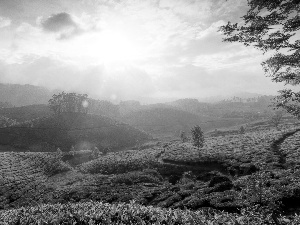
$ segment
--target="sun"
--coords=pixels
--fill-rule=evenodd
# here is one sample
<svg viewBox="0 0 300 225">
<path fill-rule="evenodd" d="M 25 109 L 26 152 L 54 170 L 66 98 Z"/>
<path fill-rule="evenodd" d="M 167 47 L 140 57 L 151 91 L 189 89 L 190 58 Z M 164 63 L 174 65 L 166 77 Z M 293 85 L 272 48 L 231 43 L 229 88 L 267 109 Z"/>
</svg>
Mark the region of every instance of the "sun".
<svg viewBox="0 0 300 225">
<path fill-rule="evenodd" d="M 124 63 L 133 62 L 139 60 L 142 56 L 142 52 L 141 48 L 138 43 L 131 38 L 127 33 L 121 31 L 113 30 L 105 30 L 98 33 L 92 34 L 81 38 L 76 44 L 77 48 L 80 48 L 79 52 L 85 57 L 91 58 L 94 61 L 105 64 L 116 63 Z"/>
<path fill-rule="evenodd" d="M 131 41 L 127 36 L 119 32 L 104 32 L 99 39 L 99 49 L 101 50 L 100 57 L 104 62 L 129 61 L 136 60 L 138 57 L 138 46 Z"/>
</svg>

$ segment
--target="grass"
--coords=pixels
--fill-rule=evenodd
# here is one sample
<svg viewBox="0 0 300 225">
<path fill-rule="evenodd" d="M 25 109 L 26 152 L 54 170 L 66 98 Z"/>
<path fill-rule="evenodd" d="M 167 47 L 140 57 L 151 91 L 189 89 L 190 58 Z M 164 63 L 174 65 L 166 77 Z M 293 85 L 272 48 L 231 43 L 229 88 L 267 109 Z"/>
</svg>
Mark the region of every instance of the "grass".
<svg viewBox="0 0 300 225">
<path fill-rule="evenodd" d="M 41 196 L 46 190 L 46 184 L 48 177 L 71 169 L 69 166 L 59 160 L 55 154 L 33 153 L 10 153 L 6 152 L 4 153 L 0 153 L 0 188 L 0 208 L 9 207 L 14 207 L 25 202 L 34 202 L 39 200 L 34 196 Z"/>
<path fill-rule="evenodd" d="M 44 219 L 50 224 L 55 217 L 57 224 L 64 222 L 68 224 L 82 220 L 82 224 L 101 222 L 103 224 L 129 223 L 133 221 L 140 223 L 174 224 L 266 224 L 266 220 L 272 221 L 272 213 L 276 209 L 286 214 L 293 212 L 293 208 L 300 208 L 300 170 L 297 166 L 299 131 L 288 137 L 274 149 L 274 143 L 282 137 L 284 132 L 270 129 L 255 131 L 249 131 L 244 134 L 231 134 L 224 136 L 206 138 L 205 145 L 200 151 L 189 143 L 183 143 L 176 141 L 151 145 L 144 149 L 112 152 L 95 159 L 90 158 L 90 151 L 77 152 L 74 157 L 67 153 L 61 158 L 65 161 L 73 160 L 74 169 L 61 161 L 57 154 L 51 153 L 0 153 L 0 176 L 0 184 L 5 193 L 0 193 L 0 202 L 3 208 L 15 208 L 29 204 L 31 199 L 35 201 L 33 208 L 26 208 L 1 211 L 0 216 L 8 221 L 16 218 L 23 222 Z M 283 224 L 299 224 L 299 215 L 290 217 L 276 216 Z M 285 167 L 278 167 L 280 157 L 277 152 L 283 152 L 286 159 Z M 205 206 L 215 210 L 209 212 L 205 211 Z M 229 172 L 233 169 L 238 170 L 233 175 Z M 38 205 L 38 203 L 54 203 L 45 205 Z M 103 202 L 90 202 L 90 200 L 101 201 Z M 257 209 L 250 208 L 259 205 Z M 217 210 L 226 210 L 222 212 Z"/>
<path fill-rule="evenodd" d="M 237 134 L 215 137 L 209 137 L 205 139 L 204 147 L 199 150 L 190 143 L 178 143 L 170 144 L 166 149 L 162 157 L 167 160 L 186 162 L 198 162 L 216 159 L 219 159 L 232 165 L 244 163 L 263 164 L 269 164 L 272 162 L 276 162 L 279 160 L 270 149 L 272 142 L 281 136 L 282 132 L 275 130 L 264 130 L 262 131 L 253 131 L 242 134 Z"/>
<path fill-rule="evenodd" d="M 83 202 L 85 203 L 67 204 L 48 204 L 35 207 L 15 209 L 14 210 L 0 211 L 0 225 L 19 224 L 74 224 L 168 224 L 195 224 L 199 225 L 216 224 L 231 224 L 238 225 L 251 224 L 255 225 L 274 224 L 271 213 L 260 212 L 254 209 L 246 209 L 240 214 L 231 214 L 223 212 L 205 210 L 195 211 L 172 209 L 168 209 L 157 207 L 146 207 L 132 202 L 128 204 L 110 204 L 99 202 Z M 277 220 L 287 225 L 299 224 L 300 220 L 299 216 L 295 215 L 292 220 L 285 217 L 279 216 Z"/>
<path fill-rule="evenodd" d="M 161 152 L 161 149 L 146 149 L 144 150 L 130 150 L 112 153 L 110 153 L 104 156 L 99 158 L 83 164 L 79 166 L 79 171 L 86 173 L 91 173 L 112 174 L 117 174 L 124 173 L 137 170 L 140 170 L 151 167 L 158 163 L 157 158 Z"/>
<path fill-rule="evenodd" d="M 149 135 L 127 124 L 121 123 L 107 117 L 92 114 L 84 115 L 73 113 L 66 113 L 58 116 L 51 116 L 28 121 L 9 127 L 1 128 L 0 145 L 4 145 L 22 149 L 26 149 L 32 151 L 43 152 L 54 151 L 58 147 L 63 151 L 69 151 L 72 145 L 77 149 L 92 148 L 96 146 L 100 149 L 109 147 L 112 149 L 121 149 L 135 146 L 137 142 L 142 143 L 152 138 Z"/>
<path fill-rule="evenodd" d="M 300 132 L 296 132 L 296 133 L 289 137 L 285 139 L 283 143 L 281 145 L 281 149 L 284 155 L 285 154 L 286 156 L 286 164 L 290 166 L 295 166 L 300 165 Z"/>
</svg>

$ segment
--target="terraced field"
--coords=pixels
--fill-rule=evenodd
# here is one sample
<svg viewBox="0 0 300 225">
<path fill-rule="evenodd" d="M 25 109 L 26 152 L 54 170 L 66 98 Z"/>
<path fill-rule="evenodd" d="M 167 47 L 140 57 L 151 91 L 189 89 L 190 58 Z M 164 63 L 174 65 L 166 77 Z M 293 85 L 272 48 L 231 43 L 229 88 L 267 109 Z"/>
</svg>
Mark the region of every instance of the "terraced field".
<svg viewBox="0 0 300 225">
<path fill-rule="evenodd" d="M 254 165 L 258 167 L 265 167 L 272 168 L 280 166 L 281 157 L 280 153 L 274 146 L 274 142 L 282 137 L 284 132 L 273 129 L 265 129 L 267 130 L 252 131 L 242 134 L 238 134 L 215 137 L 206 137 L 204 147 L 199 150 L 190 143 L 183 143 L 179 141 L 175 141 L 150 148 L 142 150 L 133 150 L 111 153 L 92 161 L 83 164 L 79 166 L 79 170 L 84 173 L 116 174 L 149 168 L 160 167 L 166 165 L 171 165 L 197 167 L 204 167 L 211 166 L 211 170 L 216 169 L 220 171 L 224 166 L 223 171 L 232 166 L 243 167 Z M 296 143 L 298 141 L 287 139 L 287 143 Z M 293 157 L 294 152 L 290 152 L 292 155 L 287 157 Z M 293 136 L 294 139 L 300 138 L 297 136 Z"/>
<path fill-rule="evenodd" d="M 272 217 L 272 213 L 265 214 L 259 214 L 251 210 L 244 210 L 242 214 L 232 214 L 221 212 L 203 210 L 195 211 L 172 209 L 167 209 L 156 207 L 147 207 L 139 205 L 133 202 L 129 204 L 108 204 L 100 202 L 85 202 L 87 203 L 42 205 L 35 207 L 0 212 L 0 218 L 3 222 L 3 225 L 12 224 L 28 224 L 27 221 L 32 221 L 32 224 L 101 224 L 105 225 L 112 224 L 195 224 L 200 225 L 213 224 L 234 224 L 238 225 L 247 224 L 263 225 L 267 224 L 271 224 Z M 276 220 L 281 224 L 292 225 L 300 223 L 300 219 L 299 215 L 294 215 L 292 221 L 286 217 L 281 216 Z"/>
<path fill-rule="evenodd" d="M 290 166 L 300 165 L 300 130 L 292 135 L 286 138 L 281 144 L 280 148 L 282 152 L 285 156 L 286 160 L 286 164 Z"/>
<path fill-rule="evenodd" d="M 118 152 L 111 152 L 96 159 L 78 153 L 70 157 L 69 152 L 62 156 L 57 153 L 0 153 L 1 197 L 0 201 L 2 209 L 14 208 L 41 203 L 54 203 L 79 202 L 93 200 L 111 203 L 128 202 L 135 200 L 138 204 L 157 206 L 165 208 L 189 209 L 196 210 L 206 207 L 229 212 L 239 212 L 240 208 L 247 207 L 258 203 L 268 207 L 273 202 L 282 202 L 283 208 L 289 209 L 290 201 L 300 202 L 299 169 L 290 169 L 285 167 L 280 160 L 284 152 L 288 163 L 292 160 L 297 161 L 296 152 L 300 137 L 298 132 L 285 133 L 280 131 L 265 129 L 256 132 L 252 131 L 241 134 L 234 134 L 217 137 L 206 137 L 204 147 L 199 150 L 190 143 L 183 143 L 179 141 L 173 141 L 166 143 L 161 142 L 142 150 L 130 150 Z M 62 160 L 67 162 L 70 158 L 73 163 L 73 169 Z"/>
<path fill-rule="evenodd" d="M 242 163 L 264 164 L 264 165 L 278 162 L 278 156 L 272 151 L 271 146 L 274 140 L 278 139 L 282 134 L 282 132 L 275 130 L 263 130 L 265 131 L 248 132 L 244 134 L 240 134 L 206 138 L 205 141 L 204 147 L 199 150 L 190 143 L 175 143 L 171 144 L 166 148 L 162 158 L 165 161 L 197 162 L 219 159 L 227 162 L 231 164 Z"/>
<path fill-rule="evenodd" d="M 79 168 L 79 170 L 85 173 L 91 173 L 112 174 L 116 174 L 121 173 L 148 168 L 158 163 L 158 158 L 162 151 L 162 148 L 154 148 L 150 149 L 140 150 L 130 150 L 108 154 L 95 160 L 82 164 Z"/>
<path fill-rule="evenodd" d="M 29 204 L 38 202 L 41 197 L 46 193 L 46 184 L 48 177 L 52 175 L 57 172 L 61 172 L 70 169 L 65 165 L 56 160 L 56 156 L 54 154 L 32 153 L 24 153 L 2 152 L 0 156 L 0 209 L 6 205 L 12 206 L 20 204 L 21 200 L 23 205 L 25 201 Z"/>
</svg>

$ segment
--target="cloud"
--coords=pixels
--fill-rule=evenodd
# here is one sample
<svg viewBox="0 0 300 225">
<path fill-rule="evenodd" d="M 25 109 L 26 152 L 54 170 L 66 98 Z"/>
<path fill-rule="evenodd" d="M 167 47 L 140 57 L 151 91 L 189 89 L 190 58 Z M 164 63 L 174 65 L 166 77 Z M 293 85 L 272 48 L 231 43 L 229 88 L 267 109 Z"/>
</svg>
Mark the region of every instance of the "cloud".
<svg viewBox="0 0 300 225">
<path fill-rule="evenodd" d="M 171 67 L 166 69 L 163 76 L 156 80 L 157 86 L 157 92 L 155 93 L 155 97 L 175 98 L 200 98 L 212 96 L 233 94 L 240 91 L 241 92 L 246 90 L 250 92 L 261 93 L 275 94 L 277 90 L 281 89 L 282 85 L 273 83 L 261 73 L 255 73 L 252 71 L 243 71 L 233 70 L 229 68 L 225 68 L 219 71 L 210 71 L 201 66 L 186 65 L 175 68 L 176 67 Z"/>
<path fill-rule="evenodd" d="M 42 57 L 38 58 L 29 56 L 21 61 L 24 61 L 21 63 L 13 63 L 9 64 L 0 60 L 0 83 L 10 83 L 29 84 L 46 87 L 50 89 L 58 89 L 68 91 L 73 91 L 81 93 L 86 93 L 95 98 L 106 99 L 120 100 L 141 99 L 150 95 L 155 91 L 155 88 L 151 76 L 143 70 L 132 66 L 116 67 L 112 70 L 108 70 L 103 65 L 96 65 L 83 68 L 78 67 L 76 64 L 65 62 L 49 57 Z"/>
<path fill-rule="evenodd" d="M 62 31 L 66 29 L 73 28 L 77 28 L 77 24 L 75 23 L 70 15 L 70 14 L 63 12 L 64 13 L 53 14 L 48 18 L 46 20 L 42 21 L 42 25 L 45 30 L 52 32 L 58 32 Z"/>
<path fill-rule="evenodd" d="M 11 20 L 8 18 L 6 18 L 0 17 L 0 28 L 2 28 L 7 27 L 11 25 Z"/>
<path fill-rule="evenodd" d="M 238 20 L 245 11 L 246 1 L 234 0 L 147 0 L 143 1 L 135 0 L 122 1 L 118 0 L 89 0 L 77 1 L 69 0 L 33 1 L 25 2 L 20 0 L 0 1 L 0 28 L 2 23 L 8 28 L 0 29 L 0 82 L 27 83 L 49 87 L 84 92 L 99 96 L 99 98 L 134 99 L 145 97 L 197 97 L 221 94 L 235 89 L 257 92 L 274 89 L 270 80 L 265 79 L 259 63 L 263 60 L 261 54 L 242 45 L 222 42 L 222 36 L 218 31 L 218 27 L 228 21 Z M 115 70 L 108 69 L 110 63 L 116 63 Z M 130 58 L 128 53 L 137 52 L 136 56 Z M 58 41 L 56 40 L 68 39 L 68 41 Z M 118 37 L 114 40 L 112 34 Z M 122 54 L 127 59 L 121 59 Z M 127 48 L 122 48 L 127 44 Z"/>
<path fill-rule="evenodd" d="M 49 17 L 46 19 L 41 21 L 41 24 L 44 30 L 50 32 L 58 33 L 58 39 L 67 39 L 77 35 L 81 33 L 82 31 L 78 24 L 75 21 L 70 14 L 66 13 L 67 12 L 63 12 L 61 13 L 53 14 Z"/>
</svg>

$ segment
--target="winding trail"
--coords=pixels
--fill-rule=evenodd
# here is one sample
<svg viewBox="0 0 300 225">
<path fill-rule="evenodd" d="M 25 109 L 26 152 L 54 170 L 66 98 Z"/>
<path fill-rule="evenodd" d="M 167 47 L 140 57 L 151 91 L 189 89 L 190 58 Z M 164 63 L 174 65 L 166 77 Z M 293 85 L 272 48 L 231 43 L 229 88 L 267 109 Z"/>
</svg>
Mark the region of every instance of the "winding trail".
<svg viewBox="0 0 300 225">
<path fill-rule="evenodd" d="M 272 143 L 270 147 L 270 150 L 274 152 L 274 154 L 278 156 L 280 165 L 284 168 L 285 167 L 286 159 L 286 154 L 281 150 L 280 146 L 285 140 L 286 139 L 291 136 L 300 131 L 300 129 L 296 129 L 296 130 L 288 132 L 284 134 L 279 138 Z"/>
<path fill-rule="evenodd" d="M 212 169 L 216 169 L 220 171 L 224 171 L 224 169 L 222 165 L 220 165 L 220 162 L 210 162 L 209 164 L 205 162 L 187 162 L 179 161 L 168 159 L 164 159 L 163 156 L 165 152 L 165 149 L 162 149 L 160 153 L 157 154 L 156 158 L 159 163 L 165 165 L 179 166 L 182 167 L 199 169 L 201 168 Z M 292 131 L 282 134 L 282 136 L 276 139 L 272 142 L 270 146 L 270 152 L 271 150 L 274 154 L 274 155 L 278 157 L 278 161 L 280 165 L 279 167 L 281 168 L 285 168 L 286 160 L 286 153 L 284 153 L 281 149 L 281 144 L 289 137 L 300 131 L 300 128 L 299 128 Z"/>
</svg>

